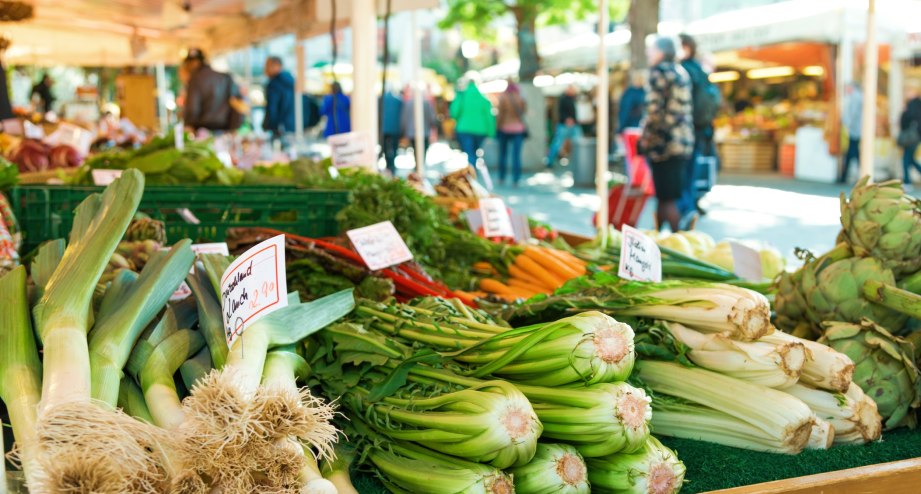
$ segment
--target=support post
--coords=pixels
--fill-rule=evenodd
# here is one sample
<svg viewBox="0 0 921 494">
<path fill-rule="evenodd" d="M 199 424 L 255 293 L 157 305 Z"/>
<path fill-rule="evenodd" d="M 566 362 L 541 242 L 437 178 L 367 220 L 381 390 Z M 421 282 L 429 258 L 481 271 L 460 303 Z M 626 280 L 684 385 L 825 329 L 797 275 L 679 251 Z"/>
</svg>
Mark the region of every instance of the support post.
<svg viewBox="0 0 921 494">
<path fill-rule="evenodd" d="M 374 149 L 378 140 L 378 110 L 376 86 L 377 79 L 375 75 L 377 71 L 377 27 L 376 20 L 377 6 L 375 0 L 351 0 L 352 59 L 354 87 L 351 96 L 351 118 L 352 130 L 368 132 Z"/>
<path fill-rule="evenodd" d="M 608 227 L 608 196 L 607 177 L 609 149 L 609 76 L 604 39 L 608 29 L 608 0 L 599 0 L 598 33 L 599 42 L 598 49 L 597 75 L 598 81 L 596 98 L 597 104 L 596 117 L 596 188 L 599 199 L 599 208 L 596 218 L 598 231 L 603 243 L 606 242 Z"/>
<path fill-rule="evenodd" d="M 167 85 L 165 71 L 165 67 L 163 63 L 158 63 L 156 66 L 156 75 L 157 97 L 158 112 L 159 118 L 160 132 L 165 135 L 168 131 L 169 127 L 169 119 L 165 102 L 165 98 L 167 89 Z"/>
<path fill-rule="evenodd" d="M 862 121 L 861 136 L 860 169 L 860 177 L 869 176 L 873 181 L 875 150 L 877 86 L 878 52 L 876 37 L 875 16 L 875 0 L 869 0 L 867 15 L 867 33 L 865 46 Z"/>
<path fill-rule="evenodd" d="M 304 118 L 302 101 L 305 83 L 305 41 L 298 35 L 296 39 L 295 49 L 296 55 L 296 68 L 294 94 L 295 124 L 295 128 L 296 148 L 300 150 L 304 143 Z"/>
<path fill-rule="evenodd" d="M 423 99 L 425 86 L 422 78 L 421 63 L 421 38 L 419 29 L 417 11 L 412 11 L 412 36 L 413 70 L 413 115 L 415 132 L 414 143 L 416 166 L 416 172 L 421 177 L 423 176 L 425 164 L 425 139 L 428 129 L 424 127 L 424 106 Z"/>
</svg>

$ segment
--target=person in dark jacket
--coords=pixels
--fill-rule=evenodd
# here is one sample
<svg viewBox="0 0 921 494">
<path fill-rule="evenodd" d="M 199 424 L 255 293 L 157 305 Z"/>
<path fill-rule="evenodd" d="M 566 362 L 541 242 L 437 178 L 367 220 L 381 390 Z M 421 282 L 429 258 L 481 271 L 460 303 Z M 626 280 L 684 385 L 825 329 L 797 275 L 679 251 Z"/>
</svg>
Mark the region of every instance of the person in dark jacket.
<svg viewBox="0 0 921 494">
<path fill-rule="evenodd" d="M 52 111 L 55 98 L 51 90 L 53 83 L 53 79 L 46 72 L 38 83 L 33 86 L 31 93 L 31 97 L 34 99 L 37 97 L 36 111 L 43 114 Z"/>
<path fill-rule="evenodd" d="M 347 133 L 351 131 L 350 115 L 350 100 L 348 96 L 344 94 L 340 85 L 338 82 L 334 82 L 330 94 L 325 96 L 322 103 L 321 114 L 326 117 L 326 125 L 323 133 L 324 137 L 343 133 Z"/>
<path fill-rule="evenodd" d="M 295 109 L 294 105 L 295 97 L 295 80 L 289 72 L 284 70 L 282 60 L 275 55 L 267 59 L 265 65 L 265 73 L 269 80 L 265 90 L 266 104 L 266 111 L 262 127 L 266 132 L 271 132 L 274 139 L 279 139 L 285 132 L 295 132 Z"/>
<path fill-rule="evenodd" d="M 630 85 L 623 93 L 619 102 L 618 115 L 618 131 L 621 132 L 627 128 L 640 128 L 645 109 L 645 102 L 644 75 L 641 71 L 637 70 L 632 72 L 630 81 Z"/>
<path fill-rule="evenodd" d="M 558 157 L 560 151 L 565 142 L 582 136 L 581 126 L 577 125 L 576 116 L 576 99 L 577 91 L 574 86 L 569 86 L 563 95 L 561 95 L 558 101 L 558 121 L 552 142 L 551 142 L 546 162 L 548 168 L 552 168 Z"/>
<path fill-rule="evenodd" d="M 913 91 L 900 118 L 900 129 L 903 133 L 908 130 L 913 126 L 917 132 L 921 132 L 921 100 L 916 91 Z M 903 183 L 906 191 L 912 191 L 911 170 L 913 168 L 921 174 L 921 166 L 914 157 L 918 146 L 916 141 L 915 143 L 905 146 L 903 150 Z"/>
<path fill-rule="evenodd" d="M 402 113 L 404 104 L 401 98 L 395 94 L 392 90 L 385 91 L 380 100 L 381 130 L 381 149 L 385 159 L 387 169 L 394 177 L 396 173 L 395 160 L 397 154 L 402 133 Z"/>
<path fill-rule="evenodd" d="M 649 75 L 646 96 L 646 117 L 639 145 L 651 168 L 657 201 L 657 218 L 660 229 L 666 222 L 674 233 L 679 231 L 681 216 L 677 203 L 682 194 L 686 163 L 693 153 L 694 143 L 691 85 L 688 75 L 676 60 L 676 49 L 673 40 L 660 36 L 649 50 Z"/>
<path fill-rule="evenodd" d="M 698 202 L 698 196 L 694 183 L 697 170 L 698 156 L 713 156 L 715 152 L 713 141 L 714 130 L 712 121 L 706 121 L 693 122 L 694 128 L 694 149 L 686 164 L 682 194 L 678 204 L 679 209 L 686 220 L 692 221 L 699 211 Z M 708 75 L 698 60 L 696 41 L 690 36 L 682 33 L 679 37 L 683 51 L 683 58 L 680 63 L 681 67 L 687 72 L 691 85 L 692 103 L 692 115 L 696 114 L 698 106 L 705 103 L 694 99 L 708 83 Z"/>
<path fill-rule="evenodd" d="M 242 116 L 232 107 L 231 100 L 235 98 L 240 99 L 239 90 L 231 77 L 227 74 L 215 71 L 207 62 L 204 54 L 201 50 L 193 48 L 188 53 L 185 64 L 190 74 L 183 117 L 185 126 L 194 130 L 204 129 L 215 132 L 236 130 L 242 123 Z"/>
</svg>

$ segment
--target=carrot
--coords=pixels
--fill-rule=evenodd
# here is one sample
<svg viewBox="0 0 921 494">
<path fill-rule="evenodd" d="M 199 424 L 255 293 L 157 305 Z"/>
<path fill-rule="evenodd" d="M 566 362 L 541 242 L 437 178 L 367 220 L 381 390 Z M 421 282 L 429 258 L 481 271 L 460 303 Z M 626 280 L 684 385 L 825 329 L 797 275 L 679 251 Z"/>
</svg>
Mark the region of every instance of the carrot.
<svg viewBox="0 0 921 494">
<path fill-rule="evenodd" d="M 586 266 L 584 262 L 567 252 L 551 248 L 547 248 L 543 250 L 549 255 L 554 257 L 571 268 L 581 276 L 585 274 L 586 270 Z"/>
<path fill-rule="evenodd" d="M 479 286 L 481 290 L 488 292 L 502 295 L 510 292 L 511 288 L 503 283 L 497 280 L 489 278 L 484 278 L 479 281 Z"/>
<path fill-rule="evenodd" d="M 531 283 L 527 281 L 516 278 L 509 278 L 508 285 L 512 288 L 516 288 L 521 289 L 528 290 L 536 294 L 541 293 L 547 293 L 551 290 L 549 290 L 540 285 L 536 285 Z"/>
<path fill-rule="evenodd" d="M 553 256 L 545 252 L 534 247 L 527 247 L 524 252 L 525 256 L 531 259 L 542 267 L 556 276 L 565 280 L 571 279 L 579 276 L 578 272 Z"/>
<path fill-rule="evenodd" d="M 562 286 L 565 281 L 559 277 L 545 269 L 532 259 L 525 255 L 519 255 L 516 259 L 514 263 L 543 282 L 541 284 L 546 285 L 554 290 Z"/>
<path fill-rule="evenodd" d="M 552 289 L 552 287 L 547 286 L 540 280 L 526 271 L 513 264 L 509 266 L 509 273 L 512 278 L 521 280 L 546 289 Z"/>
<path fill-rule="evenodd" d="M 473 264 L 473 269 L 478 271 L 487 272 L 493 272 L 494 270 L 493 266 L 489 263 L 484 261 L 480 261 Z"/>
</svg>

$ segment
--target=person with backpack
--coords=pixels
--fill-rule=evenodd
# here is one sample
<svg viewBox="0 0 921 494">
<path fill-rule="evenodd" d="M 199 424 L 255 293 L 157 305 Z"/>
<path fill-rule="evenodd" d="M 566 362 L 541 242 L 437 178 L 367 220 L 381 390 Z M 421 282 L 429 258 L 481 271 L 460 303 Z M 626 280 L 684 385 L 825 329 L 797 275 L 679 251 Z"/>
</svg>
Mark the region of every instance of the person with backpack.
<svg viewBox="0 0 921 494">
<path fill-rule="evenodd" d="M 681 198 L 678 205 L 685 222 L 689 222 L 696 214 L 703 212 L 698 205 L 699 198 L 695 185 L 698 167 L 704 157 L 715 157 L 715 147 L 713 141 L 714 130 L 713 123 L 720 105 L 720 94 L 718 88 L 709 80 L 709 76 L 697 59 L 697 48 L 696 41 L 690 36 L 686 34 L 679 35 L 684 57 L 680 62 L 691 82 L 693 124 L 694 128 L 694 150 L 686 165 Z"/>
<path fill-rule="evenodd" d="M 195 131 L 206 130 L 215 133 L 236 130 L 242 126 L 246 113 L 241 111 L 244 104 L 239 89 L 230 75 L 215 71 L 207 62 L 204 54 L 200 49 L 194 48 L 189 50 L 184 63 L 190 74 L 183 114 L 185 126 Z"/>
<path fill-rule="evenodd" d="M 645 96 L 644 81 L 645 77 L 642 71 L 634 70 L 631 74 L 629 87 L 626 88 L 621 96 L 618 109 L 618 133 L 628 128 L 640 128 L 644 113 Z"/>
</svg>

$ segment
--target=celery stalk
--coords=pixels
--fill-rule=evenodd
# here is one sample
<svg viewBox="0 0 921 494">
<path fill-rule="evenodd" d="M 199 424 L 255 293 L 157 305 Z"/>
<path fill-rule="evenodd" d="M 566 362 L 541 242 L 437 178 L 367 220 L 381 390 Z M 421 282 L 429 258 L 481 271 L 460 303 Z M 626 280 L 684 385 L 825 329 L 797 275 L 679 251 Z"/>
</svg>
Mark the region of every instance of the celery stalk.
<svg viewBox="0 0 921 494">
<path fill-rule="evenodd" d="M 806 359 L 800 377 L 799 382 L 815 387 L 832 391 L 845 392 L 850 388 L 855 367 L 854 364 L 848 356 L 831 348 L 826 345 L 794 336 L 780 331 L 777 331 L 770 335 L 763 337 L 761 341 L 778 345 L 794 342 L 804 345 L 806 352 Z"/>
<path fill-rule="evenodd" d="M 789 388 L 784 391 L 798 398 L 808 405 L 818 416 L 829 422 L 835 431 L 834 442 L 838 444 L 862 444 L 880 439 L 882 428 L 882 421 L 875 402 L 864 394 L 859 386 L 852 383 L 847 393 L 838 393 L 821 390 L 798 384 Z"/>
</svg>

